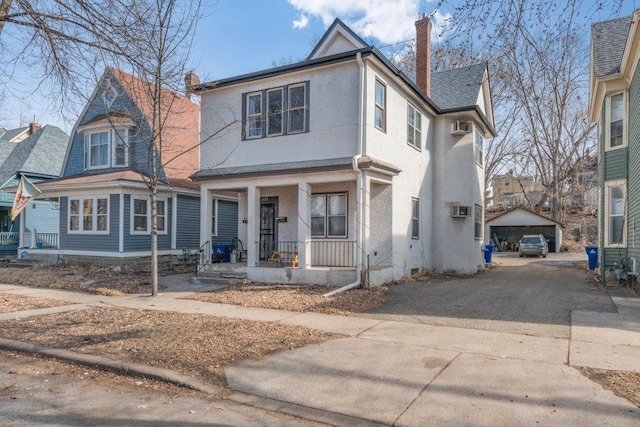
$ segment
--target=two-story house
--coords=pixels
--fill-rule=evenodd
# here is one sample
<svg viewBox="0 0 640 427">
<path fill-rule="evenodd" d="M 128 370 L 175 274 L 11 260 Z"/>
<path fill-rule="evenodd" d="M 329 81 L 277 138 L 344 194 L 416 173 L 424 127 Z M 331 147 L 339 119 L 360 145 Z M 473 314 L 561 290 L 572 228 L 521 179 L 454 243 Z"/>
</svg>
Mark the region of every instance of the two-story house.
<svg viewBox="0 0 640 427">
<path fill-rule="evenodd" d="M 7 190 L 17 186 L 22 176 L 35 183 L 60 177 L 65 154 L 69 141 L 69 136 L 59 128 L 51 125 L 41 126 L 33 121 L 27 126 L 15 129 L 0 129 L 0 256 L 16 256 L 18 247 L 30 243 L 31 239 L 23 239 L 34 232 L 39 233 L 42 245 L 54 245 L 58 234 L 58 223 L 59 213 L 56 202 L 42 199 L 31 202 L 26 210 L 12 220 L 10 214 L 14 202 L 15 192 Z"/>
<path fill-rule="evenodd" d="M 189 97 L 164 88 L 156 105 L 161 105 L 162 134 L 153 130 L 153 102 L 150 84 L 118 69 L 107 68 L 79 117 L 71 133 L 60 178 L 37 185 L 43 196 L 56 200 L 59 206 L 59 238 L 56 248 L 29 249 L 30 256 L 57 254 L 59 258 L 78 259 L 103 262 L 107 259 L 134 258 L 151 255 L 152 210 L 149 181 L 157 177 L 158 255 L 182 254 L 182 249 L 197 250 L 200 245 L 200 186 L 187 178 L 199 168 L 199 105 Z M 234 237 L 237 233 L 237 203 L 235 193 L 222 193 L 214 196 L 235 208 L 228 213 L 228 227 L 222 231 Z M 157 173 L 151 171 L 154 165 Z"/>
<path fill-rule="evenodd" d="M 544 189 L 540 183 L 530 176 L 515 175 L 511 169 L 508 173 L 501 175 L 496 175 L 491 178 L 493 207 L 513 208 L 516 207 L 536 207 L 543 197 Z"/>
<path fill-rule="evenodd" d="M 640 218 L 640 71 L 640 10 L 636 10 L 632 16 L 592 24 L 591 40 L 589 119 L 598 123 L 598 135 L 599 147 L 598 168 L 599 190 L 599 263 L 602 270 L 610 269 L 615 261 L 630 265 L 640 257 L 640 236 L 636 223 Z"/>
<path fill-rule="evenodd" d="M 306 60 L 293 64 L 201 84 L 193 88 L 201 97 L 201 169 L 192 178 L 201 185 L 201 244 L 211 240 L 212 193 L 231 190 L 239 193 L 239 235 L 247 250 L 247 274 L 250 279 L 266 282 L 348 285 L 381 283 L 427 269 L 472 273 L 483 267 L 483 243 L 484 139 L 495 135 L 487 65 L 482 64 L 430 74 L 430 21 L 424 17 L 417 22 L 417 82 L 413 82 L 380 53 L 339 20 L 335 20 Z M 297 257 L 290 268 L 270 268 L 274 252 Z"/>
</svg>

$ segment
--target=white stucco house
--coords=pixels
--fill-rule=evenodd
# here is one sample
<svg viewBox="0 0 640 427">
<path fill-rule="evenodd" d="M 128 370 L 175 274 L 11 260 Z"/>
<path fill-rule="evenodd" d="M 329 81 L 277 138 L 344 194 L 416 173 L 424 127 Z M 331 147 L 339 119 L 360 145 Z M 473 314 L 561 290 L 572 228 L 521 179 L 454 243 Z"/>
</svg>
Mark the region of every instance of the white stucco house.
<svg viewBox="0 0 640 427">
<path fill-rule="evenodd" d="M 483 267 L 483 247 L 484 139 L 495 136 L 487 65 L 483 63 L 433 74 L 430 70 L 430 21 L 424 17 L 417 21 L 417 75 L 415 83 L 338 19 L 333 23 L 305 61 L 244 75 L 193 85 L 191 89 L 201 97 L 201 169 L 191 177 L 201 185 L 201 242 L 204 246 L 216 235 L 211 228 L 216 206 L 209 202 L 216 191 L 231 191 L 239 193 L 238 237 L 246 250 L 246 272 L 249 279 L 265 282 L 345 285 L 359 283 L 374 285 L 425 270 L 472 273 Z M 273 263 L 273 252 L 297 259 L 297 263 Z"/>
</svg>

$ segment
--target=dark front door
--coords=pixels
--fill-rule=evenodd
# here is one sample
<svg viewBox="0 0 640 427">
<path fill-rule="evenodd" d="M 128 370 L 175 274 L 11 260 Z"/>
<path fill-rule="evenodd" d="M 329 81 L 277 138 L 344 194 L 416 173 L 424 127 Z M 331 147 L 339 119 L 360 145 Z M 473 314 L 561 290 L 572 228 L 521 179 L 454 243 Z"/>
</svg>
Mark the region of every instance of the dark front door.
<svg viewBox="0 0 640 427">
<path fill-rule="evenodd" d="M 261 203 L 260 210 L 260 259 L 263 260 L 268 259 L 275 248 L 277 239 L 275 226 L 276 224 L 276 215 L 277 199 L 273 198 L 269 198 L 268 200 Z"/>
</svg>

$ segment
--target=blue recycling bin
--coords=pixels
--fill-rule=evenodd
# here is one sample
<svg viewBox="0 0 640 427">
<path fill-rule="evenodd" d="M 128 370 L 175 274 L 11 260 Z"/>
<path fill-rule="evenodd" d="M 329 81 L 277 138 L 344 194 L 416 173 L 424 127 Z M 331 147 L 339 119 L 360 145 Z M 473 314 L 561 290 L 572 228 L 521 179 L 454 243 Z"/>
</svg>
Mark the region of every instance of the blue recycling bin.
<svg viewBox="0 0 640 427">
<path fill-rule="evenodd" d="M 594 245 L 589 245 L 584 247 L 588 257 L 588 268 L 591 270 L 595 270 L 597 266 L 598 262 L 598 246 Z"/>
<path fill-rule="evenodd" d="M 232 250 L 233 246 L 230 244 L 224 244 L 212 243 L 212 260 L 215 262 L 230 262 L 230 257 Z"/>
<path fill-rule="evenodd" d="M 486 244 L 488 245 L 485 245 L 484 253 L 485 263 L 490 264 L 492 263 L 492 255 L 494 250 L 494 246 L 490 244 Z"/>
</svg>

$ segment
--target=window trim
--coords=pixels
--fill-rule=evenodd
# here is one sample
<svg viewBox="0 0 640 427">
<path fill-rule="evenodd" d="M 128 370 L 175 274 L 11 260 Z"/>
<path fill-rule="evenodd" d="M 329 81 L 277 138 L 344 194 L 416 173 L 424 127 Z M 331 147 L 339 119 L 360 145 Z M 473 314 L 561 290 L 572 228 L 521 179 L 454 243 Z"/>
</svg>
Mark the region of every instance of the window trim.
<svg viewBox="0 0 640 427">
<path fill-rule="evenodd" d="M 130 235 L 150 235 L 152 227 L 152 219 L 151 198 L 150 196 L 137 195 L 133 194 L 130 197 Z M 135 230 L 134 224 L 135 212 L 135 200 L 142 200 L 146 201 L 147 217 L 147 230 Z M 156 201 L 160 201 L 164 202 L 164 230 L 158 230 L 157 235 L 164 235 L 168 234 L 167 223 L 168 225 L 168 198 L 164 197 L 156 197 Z"/>
<path fill-rule="evenodd" d="M 605 101 L 606 106 L 605 111 L 605 139 L 604 144 L 605 152 L 626 148 L 628 144 L 628 108 L 627 101 L 628 97 L 626 91 L 620 91 L 618 92 L 612 93 L 606 96 Z M 618 95 L 622 95 L 623 111 L 623 123 L 622 144 L 614 147 L 611 146 L 611 99 Z"/>
<path fill-rule="evenodd" d="M 245 115 L 245 139 L 255 139 L 264 138 L 265 130 L 263 126 L 264 120 L 265 110 L 263 105 L 264 101 L 264 95 L 263 91 L 257 91 L 253 92 L 247 93 L 245 95 L 246 114 Z M 251 115 L 249 111 L 250 98 L 254 96 L 260 96 L 260 113 Z M 250 127 L 250 118 L 255 118 L 253 117 L 257 117 L 259 123 L 261 123 L 260 131 L 259 135 L 252 136 L 249 131 Z"/>
<path fill-rule="evenodd" d="M 284 120 L 285 112 L 284 87 L 279 87 L 265 90 L 266 96 L 266 136 L 269 137 L 276 136 L 280 136 L 284 134 L 285 124 Z M 281 103 L 279 112 L 280 120 L 280 133 L 270 133 L 270 127 L 271 119 L 272 115 L 269 109 L 270 105 L 269 94 L 276 92 L 280 92 L 280 101 Z M 275 115 L 279 113 L 273 114 Z"/>
<path fill-rule="evenodd" d="M 484 228 L 483 218 L 484 216 L 484 209 L 482 205 L 475 203 L 474 206 L 474 240 L 483 240 Z M 479 216 L 479 221 L 477 220 Z"/>
<path fill-rule="evenodd" d="M 97 195 L 93 196 L 67 196 L 67 219 L 66 223 L 67 227 L 66 234 L 99 235 L 106 235 L 110 234 L 110 199 L 109 195 Z M 107 203 L 106 212 L 106 230 L 97 230 L 97 218 L 98 216 L 97 201 L 105 199 Z M 92 230 L 84 230 L 84 204 L 85 200 L 92 200 Z M 79 203 L 78 223 L 79 229 L 77 230 L 71 230 L 71 205 L 73 200 L 77 200 Z"/>
<path fill-rule="evenodd" d="M 374 127 L 379 130 L 386 133 L 386 126 L 387 122 L 386 117 L 386 103 L 387 97 L 386 93 L 387 85 L 380 80 L 377 76 L 375 80 L 374 93 L 374 116 L 373 114 Z M 382 91 L 382 104 L 378 104 L 377 95 L 377 87 L 381 87 Z M 376 123 L 376 113 L 380 109 L 381 113 L 382 122 L 380 126 Z"/>
<path fill-rule="evenodd" d="M 311 235 L 311 239 L 347 239 L 349 235 L 348 225 L 349 213 L 348 215 L 349 207 L 349 203 L 348 192 L 324 192 L 322 193 L 312 193 L 312 198 L 319 196 L 324 196 L 325 198 L 324 225 L 324 231 L 323 235 Z M 345 231 L 344 235 L 329 235 L 329 215 L 328 211 L 329 207 L 329 203 L 328 201 L 330 196 L 336 196 L 334 195 L 344 196 L 345 200 L 345 212 L 344 216 L 345 226 Z M 311 212 L 310 214 L 310 218 L 314 218 Z M 338 215 L 332 215 L 332 217 L 336 217 Z"/>
<path fill-rule="evenodd" d="M 422 118 L 422 114 L 418 108 L 409 101 L 407 104 L 407 144 L 420 151 L 422 150 L 422 124 L 421 126 Z M 409 141 L 409 133 L 412 132 L 413 136 L 413 143 Z M 411 123 L 410 110 L 413 110 L 413 125 Z"/>
<path fill-rule="evenodd" d="M 604 246 L 607 248 L 627 248 L 627 200 L 628 196 L 627 191 L 627 180 L 625 179 L 619 180 L 605 181 L 604 207 L 605 209 L 604 224 Z M 610 229 L 610 199 L 611 189 L 615 187 L 622 187 L 623 195 L 623 212 L 622 216 L 623 220 L 622 235 L 622 243 L 610 243 L 611 232 Z"/>
<path fill-rule="evenodd" d="M 211 237 L 217 237 L 218 235 L 218 229 L 219 229 L 218 225 L 219 215 L 219 206 L 218 199 L 213 197 L 212 202 L 213 202 L 212 209 L 211 222 L 212 228 L 211 233 Z"/>
<path fill-rule="evenodd" d="M 413 197 L 411 199 L 411 238 L 414 240 L 418 240 L 420 237 L 420 207 L 419 198 Z M 417 216 L 414 216 L 414 206 L 417 210 Z M 416 231 L 416 233 L 413 232 Z"/>
<path fill-rule="evenodd" d="M 484 168 L 484 137 L 480 131 L 477 127 L 475 127 L 474 142 L 474 160 L 477 165 Z M 482 145 L 481 149 L 478 146 L 478 139 L 479 137 Z"/>
<path fill-rule="evenodd" d="M 84 155 L 84 170 L 96 170 L 114 168 L 125 168 L 129 166 L 129 153 L 130 149 L 129 140 L 129 134 L 130 126 L 116 125 L 118 126 L 103 126 L 86 128 L 78 132 L 83 135 Z M 106 144 L 107 148 L 106 164 L 91 166 L 91 136 L 104 133 L 107 133 L 107 140 Z M 119 137 L 117 136 L 120 131 L 124 131 L 125 140 L 124 142 L 125 160 L 124 164 L 116 164 L 116 145 Z"/>
<path fill-rule="evenodd" d="M 307 129 L 308 125 L 307 124 L 308 98 L 307 92 L 306 83 L 298 83 L 287 86 L 287 134 L 297 134 L 304 133 Z M 304 99 L 303 106 L 294 108 L 297 111 L 302 110 L 303 126 L 303 130 L 291 130 L 291 113 L 293 110 L 291 107 L 291 90 L 300 87 L 304 88 Z"/>
</svg>

